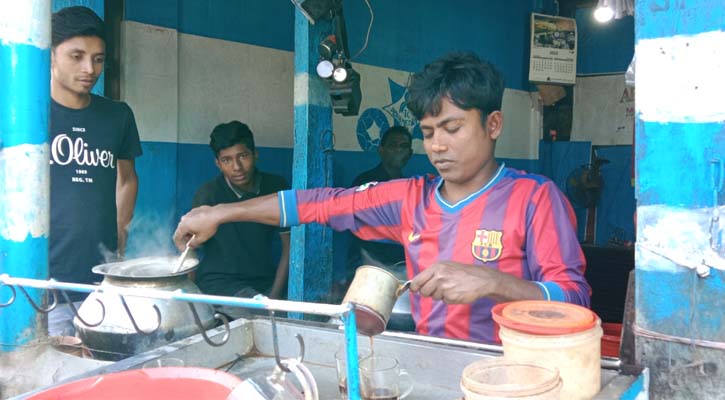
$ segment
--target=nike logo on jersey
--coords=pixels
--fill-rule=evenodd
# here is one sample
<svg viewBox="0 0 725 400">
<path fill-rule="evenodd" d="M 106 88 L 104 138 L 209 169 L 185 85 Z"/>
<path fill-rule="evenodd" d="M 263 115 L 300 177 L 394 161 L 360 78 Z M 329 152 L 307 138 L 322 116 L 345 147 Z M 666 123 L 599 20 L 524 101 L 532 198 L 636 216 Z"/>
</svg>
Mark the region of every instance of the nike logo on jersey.
<svg viewBox="0 0 725 400">
<path fill-rule="evenodd" d="M 408 238 L 409 242 L 413 242 L 418 240 L 420 238 L 420 234 L 414 234 L 414 233 L 412 230 L 408 236 Z"/>
</svg>

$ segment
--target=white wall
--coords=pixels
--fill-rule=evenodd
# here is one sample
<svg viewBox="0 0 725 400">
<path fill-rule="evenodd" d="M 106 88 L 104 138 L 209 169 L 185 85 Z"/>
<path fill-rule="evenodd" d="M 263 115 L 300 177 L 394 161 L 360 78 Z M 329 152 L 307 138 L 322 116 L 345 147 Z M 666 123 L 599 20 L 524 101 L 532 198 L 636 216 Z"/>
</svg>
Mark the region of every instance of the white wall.
<svg viewBox="0 0 725 400">
<path fill-rule="evenodd" d="M 215 124 L 235 119 L 242 120 L 252 126 L 258 146 L 289 148 L 293 147 L 293 94 L 294 76 L 293 53 L 269 48 L 186 34 L 178 34 L 175 30 L 124 20 L 122 46 L 122 95 L 135 111 L 142 140 L 151 141 L 208 144 L 208 133 Z M 507 89 L 503 99 L 504 132 L 497 145 L 497 156 L 506 158 L 537 159 L 541 124 L 539 102 L 529 92 Z M 410 72 L 355 63 L 354 68 L 361 74 L 363 98 L 360 109 L 361 113 L 368 108 L 384 109 L 393 103 L 389 80 L 401 86 L 407 85 Z M 334 115 L 335 149 L 354 151 L 361 150 L 356 137 L 358 118 Z M 422 153 L 421 140 L 415 140 L 416 152 Z M 380 133 L 370 129 L 369 134 L 374 137 Z M 408 115 L 411 129 L 416 122 Z M 393 124 L 393 117 L 388 115 L 389 124 Z"/>
<path fill-rule="evenodd" d="M 178 142 L 178 78 L 178 33 L 174 30 L 132 22 L 124 21 L 122 25 L 121 66 L 121 96 L 131 107 L 134 111 L 142 141 Z"/>
</svg>

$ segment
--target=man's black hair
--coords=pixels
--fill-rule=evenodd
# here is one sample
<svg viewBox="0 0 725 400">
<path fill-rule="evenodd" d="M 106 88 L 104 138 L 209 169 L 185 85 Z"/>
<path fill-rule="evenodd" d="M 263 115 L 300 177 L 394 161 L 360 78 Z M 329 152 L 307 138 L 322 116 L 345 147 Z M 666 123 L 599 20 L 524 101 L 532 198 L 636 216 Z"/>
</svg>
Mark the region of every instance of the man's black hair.
<svg viewBox="0 0 725 400">
<path fill-rule="evenodd" d="M 455 105 L 464 110 L 477 109 L 481 112 L 482 122 L 486 121 L 488 114 L 501 109 L 504 86 L 503 77 L 496 68 L 490 63 L 481 59 L 473 53 L 454 52 L 444 56 L 425 66 L 424 70 L 413 75 L 408 88 L 407 106 L 418 120 L 427 115 L 435 116 L 440 113 L 443 99 L 448 99 Z"/>
<path fill-rule="evenodd" d="M 255 146 L 253 134 L 248 125 L 236 120 L 230 122 L 217 125 L 210 134 L 210 146 L 217 158 L 220 152 L 220 151 L 238 144 L 244 144 L 250 151 L 255 152 Z"/>
<path fill-rule="evenodd" d="M 105 42 L 105 27 L 103 22 L 99 16 L 89 8 L 81 6 L 75 6 L 62 9 L 52 15 L 52 47 L 54 48 L 65 41 L 78 36 L 94 36 L 99 38 Z"/>
<path fill-rule="evenodd" d="M 392 134 L 403 134 L 407 136 L 410 142 L 412 142 L 412 136 L 409 130 L 402 126 L 393 126 L 384 131 L 381 137 L 380 146 L 384 147 L 389 140 L 388 138 L 392 136 Z"/>
</svg>

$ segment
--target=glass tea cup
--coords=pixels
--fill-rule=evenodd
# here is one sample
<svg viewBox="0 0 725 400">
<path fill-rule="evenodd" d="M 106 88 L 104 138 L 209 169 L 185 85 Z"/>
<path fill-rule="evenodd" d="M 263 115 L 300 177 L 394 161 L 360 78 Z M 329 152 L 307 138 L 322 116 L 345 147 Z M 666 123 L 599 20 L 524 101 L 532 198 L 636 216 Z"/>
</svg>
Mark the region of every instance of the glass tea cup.
<svg viewBox="0 0 725 400">
<path fill-rule="evenodd" d="M 346 400 L 348 399 L 347 393 L 347 371 L 346 354 L 346 350 L 343 345 L 335 354 L 336 366 L 338 381 L 338 386 L 341 399 Z M 370 356 L 370 349 L 363 349 L 358 347 L 358 362 L 362 361 L 361 360 Z"/>
<path fill-rule="evenodd" d="M 392 357 L 380 355 L 373 355 L 360 360 L 360 367 L 361 396 L 363 400 L 396 400 L 405 398 L 413 391 L 413 382 L 408 372 L 400 368 L 398 361 Z M 404 384 L 401 384 L 402 381 L 408 381 Z"/>
</svg>

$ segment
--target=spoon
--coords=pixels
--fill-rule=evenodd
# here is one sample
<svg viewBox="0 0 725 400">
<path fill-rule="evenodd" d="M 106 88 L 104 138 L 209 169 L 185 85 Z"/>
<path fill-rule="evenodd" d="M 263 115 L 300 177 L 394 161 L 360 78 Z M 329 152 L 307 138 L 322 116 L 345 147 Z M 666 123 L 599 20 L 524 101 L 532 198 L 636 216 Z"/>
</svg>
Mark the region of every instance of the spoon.
<svg viewBox="0 0 725 400">
<path fill-rule="evenodd" d="M 185 249 L 180 256 L 175 266 L 172 271 L 173 275 L 174 274 L 180 271 L 186 259 L 191 248 L 190 245 L 191 241 L 195 238 L 195 234 L 191 236 L 191 237 L 187 243 Z"/>
</svg>

